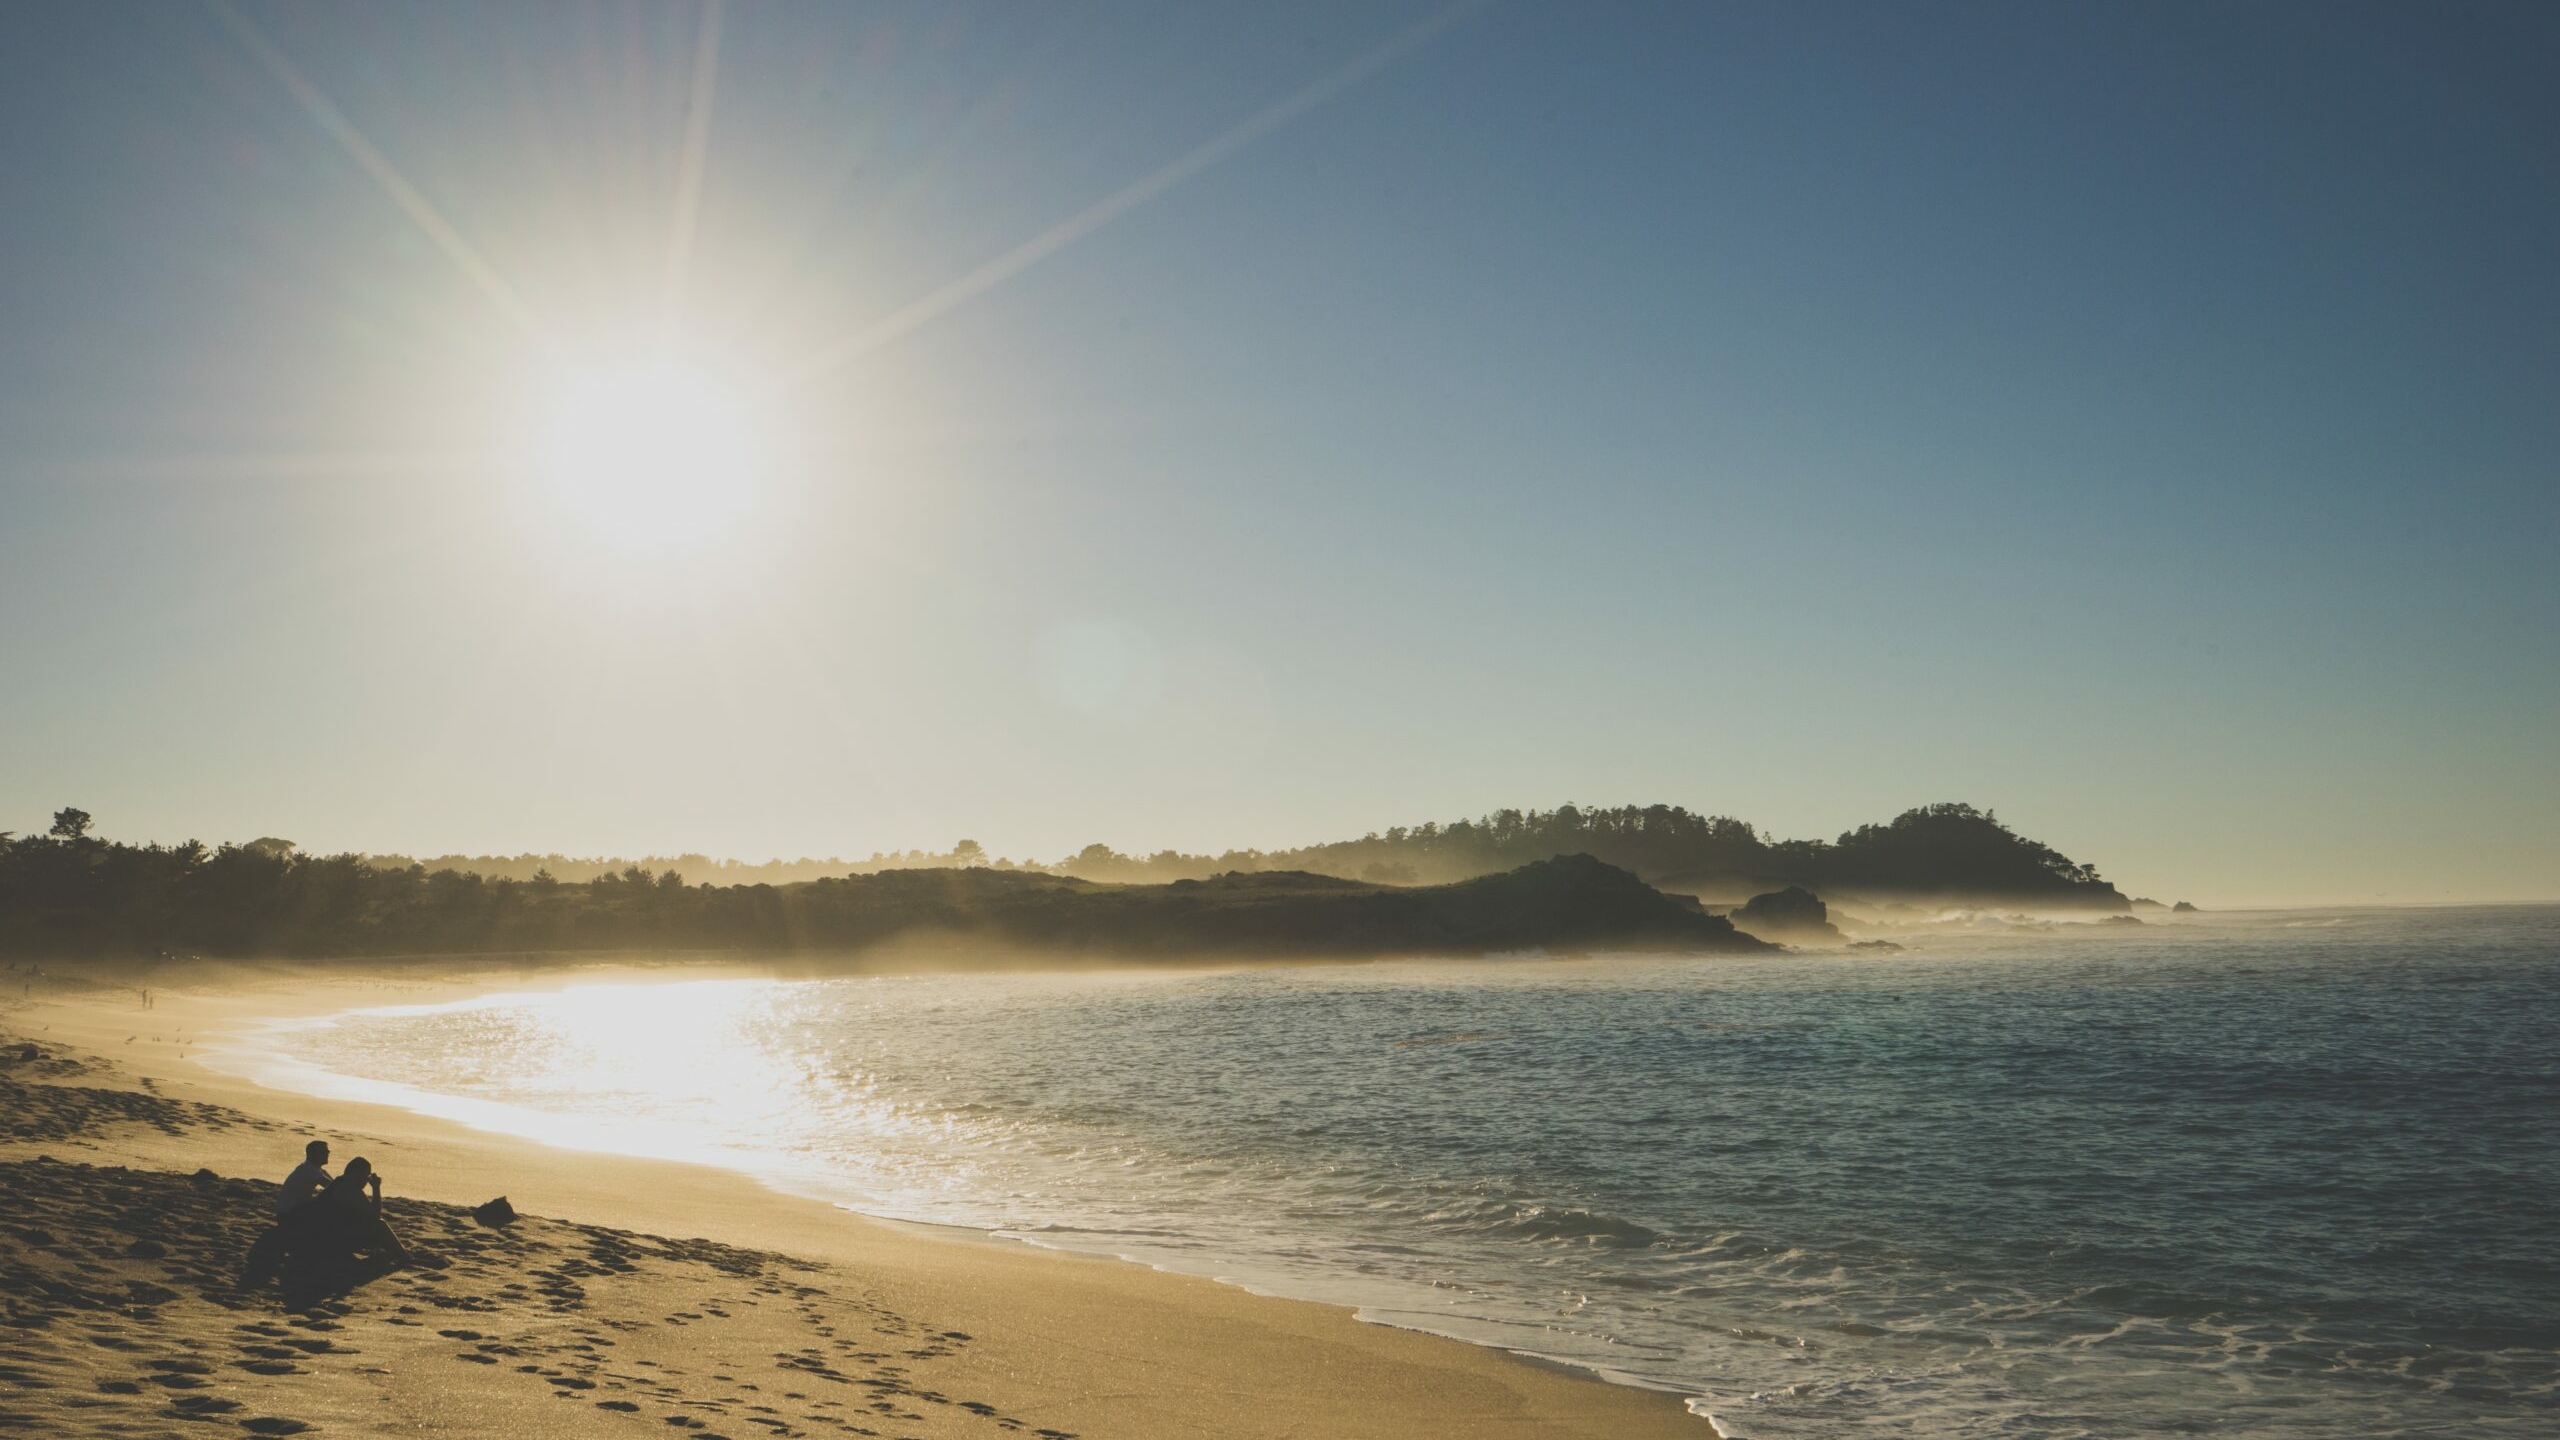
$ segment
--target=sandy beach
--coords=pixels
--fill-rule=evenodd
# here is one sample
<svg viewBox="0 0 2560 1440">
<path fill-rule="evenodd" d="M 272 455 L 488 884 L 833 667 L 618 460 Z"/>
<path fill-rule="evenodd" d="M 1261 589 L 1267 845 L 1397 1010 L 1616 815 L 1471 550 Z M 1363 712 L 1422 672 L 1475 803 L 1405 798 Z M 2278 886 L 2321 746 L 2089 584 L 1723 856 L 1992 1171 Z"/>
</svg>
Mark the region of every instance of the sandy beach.
<svg viewBox="0 0 2560 1440">
<path fill-rule="evenodd" d="M 7 975 L 0 1033 L 0 1432 L 50 1436 L 364 1435 L 437 1436 L 961 1437 L 1698 1437 L 1713 1433 L 1678 1400 L 1452 1341 L 1363 1323 L 1347 1311 L 978 1236 L 872 1221 L 720 1169 L 558 1150 L 391 1108 L 283 1093 L 203 1064 L 207 1043 L 269 1018 L 584 982 L 723 973 L 706 967 L 533 967 L 371 962 L 359 965 L 219 966 Z M 334 1296 L 239 1288 L 239 1260 L 272 1211 L 274 1185 L 314 1136 L 386 1175 L 389 1220 L 445 1268 L 390 1271 Z M 500 1229 L 476 1224 L 468 1208 L 503 1194 L 524 1218 Z"/>
</svg>

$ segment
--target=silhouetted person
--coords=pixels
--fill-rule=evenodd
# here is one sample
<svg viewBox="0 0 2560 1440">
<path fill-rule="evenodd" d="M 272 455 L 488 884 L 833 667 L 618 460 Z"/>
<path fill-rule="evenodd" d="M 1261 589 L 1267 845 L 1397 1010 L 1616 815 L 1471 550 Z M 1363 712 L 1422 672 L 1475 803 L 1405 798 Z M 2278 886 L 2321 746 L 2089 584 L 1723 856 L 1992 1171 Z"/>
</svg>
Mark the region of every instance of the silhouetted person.
<svg viewBox="0 0 2560 1440">
<path fill-rule="evenodd" d="M 284 1182 L 277 1196 L 276 1215 L 280 1225 L 320 1193 L 333 1181 L 327 1168 L 331 1150 L 325 1141 L 313 1140 L 306 1145 L 305 1160 L 293 1170 Z"/>
<path fill-rule="evenodd" d="M 330 1253 L 372 1252 L 399 1264 L 411 1264 L 417 1259 L 390 1229 L 382 1217 L 382 1181 L 364 1157 L 350 1159 L 343 1172 L 304 1208 L 312 1212 L 303 1228 L 310 1238 L 296 1237 L 296 1249 L 315 1244 Z"/>
<path fill-rule="evenodd" d="M 244 1261 L 241 1284 L 252 1287 L 275 1272 L 290 1255 L 315 1256 L 334 1247 L 322 1232 L 326 1229 L 318 1201 L 334 1181 L 327 1168 L 331 1152 L 327 1142 L 315 1139 L 306 1144 L 304 1161 L 295 1167 L 279 1188 L 275 1203 L 276 1224 L 254 1241 Z"/>
</svg>

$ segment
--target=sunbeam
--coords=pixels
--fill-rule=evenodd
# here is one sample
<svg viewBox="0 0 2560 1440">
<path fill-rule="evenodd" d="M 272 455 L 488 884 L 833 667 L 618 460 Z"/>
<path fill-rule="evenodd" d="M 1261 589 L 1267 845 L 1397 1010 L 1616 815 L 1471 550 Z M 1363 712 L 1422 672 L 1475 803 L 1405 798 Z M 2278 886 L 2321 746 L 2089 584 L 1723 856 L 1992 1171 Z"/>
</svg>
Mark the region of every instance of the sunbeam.
<svg viewBox="0 0 2560 1440">
<path fill-rule="evenodd" d="M 1821 5 L 902 0 L 0 0 L 0 1216 L 0 1435 L 231 1433 L 355 1440 L 789 1436 L 1796 1440 L 1844 1434 L 2521 1435 L 2548 1431 L 2560 1355 L 2551 1276 L 2560 941 L 2559 420 L 2559 6 Z"/>
<path fill-rule="evenodd" d="M 1459 0 L 1173 160 L 973 270 L 825 348 L 788 373 L 790 384 L 805 384 L 873 350 L 917 330 L 1202 173 L 1421 48 L 1482 7 L 1486 0 Z"/>
<path fill-rule="evenodd" d="M 722 0 L 705 0 L 699 22 L 681 169 L 667 263 L 664 325 L 671 334 L 681 326 L 687 295 L 717 79 Z"/>
<path fill-rule="evenodd" d="M 319 125 L 483 292 L 529 338 L 542 342 L 545 332 L 516 290 L 398 169 L 378 150 L 317 87 L 305 78 L 247 17 L 225 0 L 207 0 L 216 15 Z"/>
</svg>

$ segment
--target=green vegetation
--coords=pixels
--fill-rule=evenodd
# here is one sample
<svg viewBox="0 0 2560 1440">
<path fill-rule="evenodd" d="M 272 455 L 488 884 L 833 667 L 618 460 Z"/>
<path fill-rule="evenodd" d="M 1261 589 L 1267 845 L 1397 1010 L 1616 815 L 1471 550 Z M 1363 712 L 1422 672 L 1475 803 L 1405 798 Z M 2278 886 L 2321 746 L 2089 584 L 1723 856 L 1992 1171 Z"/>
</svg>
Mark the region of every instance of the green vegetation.
<svg viewBox="0 0 2560 1440">
<path fill-rule="evenodd" d="M 1992 814 L 1964 804 L 1938 804 L 1907 811 L 1887 824 L 1862 826 L 1831 841 L 1769 841 L 1747 822 L 1664 805 L 1608 809 L 1502 810 L 1476 820 L 1398 828 L 1352 840 L 1278 852 L 1231 852 L 1213 859 L 1162 854 L 1142 860 L 1091 847 L 1061 867 L 1071 873 L 1106 879 L 1173 878 L 1169 870 L 1287 868 L 1392 883 L 1438 882 L 1500 871 L 1556 854 L 1590 854 L 1666 890 L 1732 902 L 1789 886 L 1801 886 L 1834 901 L 1850 898 L 1980 901 L 2052 908 L 2126 909 L 2127 899 L 2089 867 L 2011 831 Z"/>
<path fill-rule="evenodd" d="M 888 949 L 982 956 L 1017 952 L 1102 958 L 1420 954 L 1604 947 L 1710 952 L 1760 949 L 1728 924 L 1588 856 L 1561 857 L 1452 885 L 1407 888 L 1283 871 L 1154 885 L 1118 885 L 986 867 L 919 868 L 785 885 L 696 886 L 637 867 L 572 885 L 543 873 L 521 881 L 417 866 L 381 867 L 356 856 L 308 857 L 278 839 L 214 848 L 119 845 L 90 837 L 84 815 L 46 836 L 0 842 L 0 952 L 38 957 L 169 952 L 241 956 L 700 950 L 842 954 Z"/>
<path fill-rule="evenodd" d="M 2125 910 L 2127 900 L 2094 871 L 1964 805 L 1934 805 L 1824 841 L 1766 841 L 1747 823 L 1664 806 L 1589 811 L 1570 806 L 1415 827 L 1297 850 L 1127 857 L 1097 844 L 1052 867 L 989 859 L 974 841 L 947 852 L 765 867 L 722 866 L 692 855 L 664 864 L 445 858 L 429 865 L 393 857 L 307 856 L 281 838 L 222 845 L 129 845 L 97 839 L 87 812 L 63 809 L 44 836 L 0 837 L 0 952 L 31 955 L 172 951 L 223 954 L 477 953 L 569 949 L 856 951 L 886 945 L 998 945 L 1067 952 L 1264 954 L 1490 950 L 1642 943 L 1716 948 L 1742 942 L 1727 925 L 1659 892 L 1734 901 L 1795 885 L 1827 899 L 1918 899 Z"/>
<path fill-rule="evenodd" d="M 991 858 L 976 840 L 962 840 L 948 852 L 882 852 L 863 859 L 805 859 L 747 864 L 694 854 L 627 859 L 525 854 L 512 856 L 367 857 L 377 868 L 469 871 L 490 879 L 586 881 L 639 869 L 697 885 L 779 884 L 888 871 L 981 866 L 1123 884 L 1160 884 L 1223 874 L 1298 871 L 1392 885 L 1445 883 L 1501 872 L 1558 855 L 1590 854 L 1662 888 L 1727 904 L 1789 886 L 1801 886 L 1834 901 L 1861 898 L 1992 902 L 2044 908 L 2125 909 L 2129 901 L 2094 870 L 2010 830 L 1992 814 L 1964 804 L 1939 804 L 1908 811 L 1886 824 L 1861 826 L 1831 842 L 1766 839 L 1748 822 L 1665 805 L 1588 809 L 1568 804 L 1549 811 L 1500 810 L 1476 819 L 1398 827 L 1350 840 L 1292 849 L 1126 855 L 1098 842 L 1055 862 Z"/>
</svg>

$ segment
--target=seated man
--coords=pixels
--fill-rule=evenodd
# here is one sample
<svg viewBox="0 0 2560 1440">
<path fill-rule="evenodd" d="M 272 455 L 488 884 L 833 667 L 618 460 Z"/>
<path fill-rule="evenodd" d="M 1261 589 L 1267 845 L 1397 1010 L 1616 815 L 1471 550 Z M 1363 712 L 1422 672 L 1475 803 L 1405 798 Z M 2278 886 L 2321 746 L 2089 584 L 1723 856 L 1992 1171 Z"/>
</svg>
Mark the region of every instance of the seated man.
<svg viewBox="0 0 2560 1440">
<path fill-rule="evenodd" d="M 252 1287 L 275 1273 L 290 1254 L 314 1253 L 334 1247 L 323 1235 L 322 1208 L 317 1202 L 333 1182 L 327 1167 L 331 1151 L 326 1141 L 312 1140 L 306 1145 L 304 1161 L 291 1172 L 278 1191 L 275 1204 L 276 1225 L 254 1241 L 244 1261 L 241 1284 Z"/>
<path fill-rule="evenodd" d="M 351 1158 L 341 1175 L 295 1213 L 310 1212 L 295 1239 L 296 1249 L 316 1248 L 324 1251 L 371 1252 L 404 1266 L 419 1259 L 395 1236 L 381 1216 L 381 1180 L 364 1157 Z"/>
<path fill-rule="evenodd" d="M 305 1161 L 291 1172 L 277 1195 L 276 1219 L 281 1223 L 294 1214 L 329 1185 L 332 1179 L 326 1167 L 330 1157 L 330 1148 L 325 1141 L 313 1140 L 307 1144 Z"/>
</svg>

